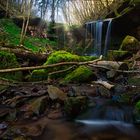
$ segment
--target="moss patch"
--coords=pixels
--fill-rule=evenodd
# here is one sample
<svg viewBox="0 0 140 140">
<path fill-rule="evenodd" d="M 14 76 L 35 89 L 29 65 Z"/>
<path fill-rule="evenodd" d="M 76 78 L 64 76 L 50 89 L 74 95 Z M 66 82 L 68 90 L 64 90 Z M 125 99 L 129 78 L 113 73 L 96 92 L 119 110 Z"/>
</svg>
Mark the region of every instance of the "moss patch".
<svg viewBox="0 0 140 140">
<path fill-rule="evenodd" d="M 133 53 L 137 52 L 140 48 L 140 46 L 139 42 L 135 37 L 131 36 L 129 36 L 129 35 L 125 37 L 120 47 L 120 50 L 128 51 Z"/>
<path fill-rule="evenodd" d="M 78 82 L 85 82 L 89 80 L 89 78 L 90 80 L 92 76 L 93 78 L 93 74 L 92 70 L 85 66 L 80 66 L 72 72 L 67 75 L 66 76 L 63 80 L 63 83 Z"/>
<path fill-rule="evenodd" d="M 0 65 L 0 69 L 4 69 L 11 68 L 19 67 L 19 65 L 17 61 L 16 56 L 12 53 L 7 52 L 3 51 L 0 51 L 0 63 L 1 61 Z M 22 76 L 22 73 L 20 72 L 12 72 L 10 73 L 4 73 L 2 74 L 1 72 L 0 77 L 1 77 L 11 80 L 21 80 Z"/>
<path fill-rule="evenodd" d="M 138 76 L 134 77 L 136 76 L 133 77 L 129 77 L 128 80 L 128 84 L 132 85 L 136 85 L 139 86 L 140 84 L 140 77 L 136 77 Z"/>
<path fill-rule="evenodd" d="M 109 61 L 110 60 L 123 60 L 129 56 L 130 55 L 131 56 L 129 52 L 128 51 L 116 50 L 109 50 L 108 53 L 107 57 Z"/>
<path fill-rule="evenodd" d="M 52 53 L 44 64 L 45 65 L 54 64 L 62 62 L 75 62 L 73 61 L 77 62 L 88 61 L 96 59 L 98 57 L 88 56 L 80 56 L 73 54 L 70 53 L 62 50 L 63 51 L 56 51 Z M 35 80 L 43 80 L 44 78 L 47 79 L 47 75 L 52 72 L 62 70 L 64 70 L 72 66 L 70 65 L 66 65 L 64 66 L 59 66 L 51 68 L 50 68 L 43 70 L 39 71 L 41 70 L 35 70 L 32 72 L 32 76 L 35 78 L 37 79 Z M 58 73 L 60 74 L 55 74 L 49 77 L 52 78 L 56 79 L 59 78 L 63 78 L 68 74 L 73 71 L 72 70 L 71 68 L 71 70 L 61 73 L 63 74 Z"/>
<path fill-rule="evenodd" d="M 41 70 L 34 70 L 31 75 L 31 77 L 29 77 L 29 80 L 33 81 L 37 81 L 44 80 L 48 78 L 48 74 L 46 73 L 44 69 L 39 69 Z"/>
</svg>

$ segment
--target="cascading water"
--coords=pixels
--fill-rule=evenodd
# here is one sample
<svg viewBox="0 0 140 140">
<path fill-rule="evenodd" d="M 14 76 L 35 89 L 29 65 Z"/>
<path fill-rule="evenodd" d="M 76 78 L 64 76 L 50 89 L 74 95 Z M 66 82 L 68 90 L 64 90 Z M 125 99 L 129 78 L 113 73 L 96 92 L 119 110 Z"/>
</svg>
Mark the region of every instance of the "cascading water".
<svg viewBox="0 0 140 140">
<path fill-rule="evenodd" d="M 94 50 L 95 51 L 90 54 L 93 55 L 97 56 L 101 55 L 105 55 L 106 57 L 107 53 L 107 52 L 109 48 L 111 36 L 111 27 L 112 19 L 108 19 L 104 20 L 100 20 L 86 23 L 86 38 L 87 40 L 88 33 L 89 31 L 92 36 L 91 40 L 92 39 L 94 40 L 93 44 Z M 104 50 L 103 51 L 102 44 L 103 44 L 102 40 L 103 36 L 103 26 L 105 22 L 108 22 L 108 25 L 106 33 L 105 42 Z M 90 26 L 90 30 L 89 28 Z"/>
<path fill-rule="evenodd" d="M 112 19 L 108 19 L 108 25 L 106 34 L 105 43 L 104 53 L 105 57 L 107 55 L 107 51 L 109 50 L 111 35 L 111 27 Z"/>
<path fill-rule="evenodd" d="M 95 40 L 94 44 L 95 48 L 94 46 L 95 54 L 96 55 L 98 55 L 96 56 L 101 55 L 101 51 L 102 41 L 102 31 L 103 21 L 98 21 L 94 24 L 96 24 L 95 33 Z"/>
</svg>

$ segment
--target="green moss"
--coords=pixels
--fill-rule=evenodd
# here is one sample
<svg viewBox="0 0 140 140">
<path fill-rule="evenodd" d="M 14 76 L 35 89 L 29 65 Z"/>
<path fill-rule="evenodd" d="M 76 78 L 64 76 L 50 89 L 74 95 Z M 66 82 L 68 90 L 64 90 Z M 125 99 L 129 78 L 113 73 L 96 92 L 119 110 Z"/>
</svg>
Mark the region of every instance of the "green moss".
<svg viewBox="0 0 140 140">
<path fill-rule="evenodd" d="M 140 84 L 140 77 L 131 77 L 129 78 L 128 79 L 128 84 L 135 85 L 139 86 Z"/>
<path fill-rule="evenodd" d="M 0 51 L 0 63 L 1 61 L 0 65 L 0 69 L 4 69 L 11 68 L 19 67 L 19 65 L 17 61 L 16 56 L 12 53 L 6 52 L 4 51 Z M 20 80 L 22 76 L 22 73 L 20 72 L 13 72 L 9 73 L 4 73 L 2 74 L 1 72 L 0 77 L 2 77 L 7 79 L 16 80 Z"/>
<path fill-rule="evenodd" d="M 88 61 L 96 59 L 98 57 L 88 56 L 80 56 L 73 54 L 70 53 L 62 50 L 63 51 L 56 51 L 51 54 L 48 58 L 46 62 L 45 61 L 44 65 L 54 64 L 62 62 L 72 62 L 76 61 L 74 62 Z M 44 69 L 46 70 L 36 70 L 32 72 L 32 76 L 34 80 L 36 77 L 38 81 L 39 80 L 47 79 L 47 75 L 52 72 L 62 70 L 64 70 L 70 67 L 70 65 L 66 65 L 64 66 L 60 66 Z M 60 74 L 55 74 L 49 77 L 51 78 L 55 78 L 53 79 L 60 78 L 64 78 L 68 73 L 72 72 L 72 68 L 71 70 L 61 73 L 63 74 L 58 73 Z"/>
<path fill-rule="evenodd" d="M 128 51 L 133 53 L 137 52 L 140 48 L 140 46 L 139 42 L 135 37 L 131 36 L 130 37 L 129 35 L 125 37 L 120 47 L 120 50 L 123 50 Z"/>
<path fill-rule="evenodd" d="M 33 70 L 33 71 L 30 78 L 29 79 L 33 81 L 39 81 L 44 80 L 48 78 L 48 74 L 46 73 L 44 69 L 39 69 L 41 70 Z"/>
<path fill-rule="evenodd" d="M 120 60 L 125 59 L 128 55 L 129 57 L 129 52 L 128 51 L 116 50 L 109 50 L 107 56 L 108 60 Z"/>
<path fill-rule="evenodd" d="M 67 75 L 66 76 L 63 80 L 63 83 L 76 82 L 85 82 L 91 78 L 92 76 L 93 78 L 93 74 L 92 70 L 85 66 L 80 66 L 72 72 Z"/>
<path fill-rule="evenodd" d="M 135 106 L 135 109 L 140 112 L 140 101 L 138 101 Z"/>
</svg>

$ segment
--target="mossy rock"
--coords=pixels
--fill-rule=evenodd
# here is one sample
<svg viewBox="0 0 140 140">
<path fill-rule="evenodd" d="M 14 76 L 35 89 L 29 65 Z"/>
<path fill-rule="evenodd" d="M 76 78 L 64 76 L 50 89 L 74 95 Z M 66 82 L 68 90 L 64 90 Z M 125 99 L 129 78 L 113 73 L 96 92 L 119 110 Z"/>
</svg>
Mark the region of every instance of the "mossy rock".
<svg viewBox="0 0 140 140">
<path fill-rule="evenodd" d="M 33 70 L 32 75 L 31 73 L 31 77 L 29 77 L 29 80 L 34 81 L 38 80 L 36 81 L 44 80 L 48 78 L 48 75 L 44 69 L 39 69 L 41 70 Z"/>
<path fill-rule="evenodd" d="M 86 96 L 78 96 L 76 97 L 70 97 L 65 100 L 64 105 L 64 109 L 65 113 L 68 118 L 73 119 L 74 118 L 87 109 L 88 105 L 88 101 Z"/>
<path fill-rule="evenodd" d="M 18 62 L 17 61 L 16 56 L 12 53 L 4 51 L 0 51 L 0 61 L 1 61 L 0 65 L 0 69 L 4 69 L 11 68 L 20 67 Z M 22 76 L 22 72 L 12 72 L 8 73 L 0 73 L 0 77 L 5 78 L 11 80 L 21 80 Z"/>
<path fill-rule="evenodd" d="M 121 47 L 120 45 L 120 50 L 128 51 L 134 53 L 136 53 L 139 49 L 140 51 L 140 43 L 139 42 L 135 37 L 131 36 L 127 35 L 129 36 L 126 36 L 122 42 Z"/>
<path fill-rule="evenodd" d="M 97 78 L 93 73 L 91 69 L 86 66 L 79 66 L 79 67 L 67 75 L 66 76 L 63 80 L 62 84 L 63 83 L 69 83 L 82 82 L 86 82 L 90 80 L 96 80 Z"/>
<path fill-rule="evenodd" d="M 75 62 L 86 61 L 93 60 L 97 58 L 98 57 L 92 56 L 79 56 L 66 51 L 60 50 L 62 51 L 56 51 L 52 53 L 44 64 L 45 65 L 58 63 L 63 62 L 70 62 L 77 61 Z"/>
<path fill-rule="evenodd" d="M 129 77 L 128 80 L 128 84 L 132 85 L 136 85 L 139 86 L 140 84 L 140 77 L 138 76 L 132 76 L 134 77 Z"/>
<path fill-rule="evenodd" d="M 135 104 L 134 113 L 134 118 L 136 122 L 136 123 L 140 123 L 140 100 Z"/>
<path fill-rule="evenodd" d="M 107 56 L 108 60 L 114 61 L 114 60 L 118 61 L 121 60 L 121 61 L 126 59 L 128 57 L 132 55 L 127 51 L 117 50 L 109 50 Z"/>
<path fill-rule="evenodd" d="M 93 60 L 97 58 L 98 57 L 90 56 L 80 56 L 73 54 L 69 52 L 63 51 L 64 50 L 60 51 L 56 51 L 51 54 L 48 58 L 47 61 L 42 65 L 57 64 L 55 63 L 66 62 L 80 62 Z M 41 80 L 49 78 L 47 76 L 47 75 L 52 72 L 66 69 L 70 67 L 70 65 L 66 65 L 64 66 L 60 66 L 44 69 L 46 70 L 34 70 L 32 73 L 33 78 L 36 78 L 36 80 Z M 68 73 L 72 72 L 72 68 L 71 70 L 61 73 L 63 74 L 58 73 L 60 74 L 55 74 L 49 77 L 51 78 L 58 79 L 56 78 L 61 78 L 65 77 Z"/>
</svg>

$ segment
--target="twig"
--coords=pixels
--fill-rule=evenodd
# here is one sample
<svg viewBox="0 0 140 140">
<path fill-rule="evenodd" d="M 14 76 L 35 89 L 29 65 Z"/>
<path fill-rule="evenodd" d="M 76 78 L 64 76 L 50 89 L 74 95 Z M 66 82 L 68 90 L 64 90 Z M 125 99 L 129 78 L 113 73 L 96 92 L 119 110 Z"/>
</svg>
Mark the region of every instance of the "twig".
<svg viewBox="0 0 140 140">
<path fill-rule="evenodd" d="M 59 74 L 70 70 L 74 68 L 75 66 L 76 65 L 72 66 L 64 70 L 55 71 L 48 74 L 50 76 L 55 74 Z"/>
</svg>

